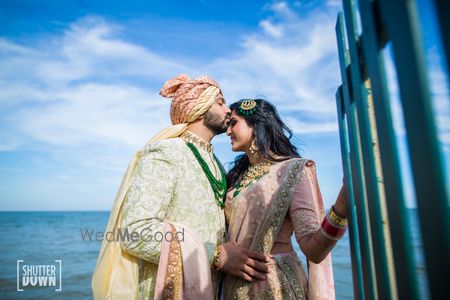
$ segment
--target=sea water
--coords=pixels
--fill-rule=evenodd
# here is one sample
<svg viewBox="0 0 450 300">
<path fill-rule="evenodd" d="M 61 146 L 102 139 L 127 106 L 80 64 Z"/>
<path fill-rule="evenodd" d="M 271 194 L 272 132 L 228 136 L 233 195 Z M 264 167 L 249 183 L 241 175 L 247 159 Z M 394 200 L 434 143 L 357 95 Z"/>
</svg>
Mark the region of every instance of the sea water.
<svg viewBox="0 0 450 300">
<path fill-rule="evenodd" d="M 0 212 L 0 299 L 92 299 L 91 288 L 91 277 L 95 267 L 101 243 L 95 239 L 95 233 L 100 235 L 105 229 L 110 212 L 89 212 Z M 337 299 L 353 299 L 353 287 L 349 237 L 347 232 L 332 251 L 335 286 Z M 47 265 L 60 267 L 56 260 L 61 261 L 61 291 L 56 291 L 59 286 L 22 286 L 20 281 L 18 292 L 18 283 L 21 279 L 23 270 L 19 269 L 18 275 L 18 264 L 25 264 L 34 266 Z M 416 220 L 415 210 L 410 210 L 410 219 L 412 220 L 413 246 L 416 259 L 416 269 L 420 277 L 419 285 L 423 299 L 429 298 L 426 289 L 425 270 L 418 224 Z M 298 245 L 294 243 L 296 250 L 304 261 Z M 93 234 L 90 239 L 86 231 Z M 57 276 L 59 281 L 59 270 L 57 270 Z"/>
</svg>

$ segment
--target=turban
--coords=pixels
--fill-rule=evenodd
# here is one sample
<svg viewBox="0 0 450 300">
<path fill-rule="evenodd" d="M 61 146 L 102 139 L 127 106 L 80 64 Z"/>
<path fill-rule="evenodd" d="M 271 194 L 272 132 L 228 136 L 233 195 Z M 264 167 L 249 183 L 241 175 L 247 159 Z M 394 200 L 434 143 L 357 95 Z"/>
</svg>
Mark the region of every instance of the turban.
<svg viewBox="0 0 450 300">
<path fill-rule="evenodd" d="M 191 79 L 186 74 L 181 74 L 165 82 L 160 92 L 160 95 L 172 99 L 170 113 L 171 120 L 173 125 L 163 130 L 151 139 L 150 143 L 169 138 L 180 136 L 186 129 L 188 124 L 196 120 L 207 112 L 214 103 L 217 96 L 221 91 L 217 82 L 213 79 L 204 75 Z"/>
</svg>

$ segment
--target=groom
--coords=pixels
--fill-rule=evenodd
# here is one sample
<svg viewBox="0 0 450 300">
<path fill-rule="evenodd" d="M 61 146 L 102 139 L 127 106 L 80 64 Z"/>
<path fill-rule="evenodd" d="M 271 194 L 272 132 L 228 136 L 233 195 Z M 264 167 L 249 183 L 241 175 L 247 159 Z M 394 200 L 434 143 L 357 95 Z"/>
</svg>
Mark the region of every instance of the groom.
<svg viewBox="0 0 450 300">
<path fill-rule="evenodd" d="M 192 79 L 185 75 L 180 75 L 167 81 L 159 94 L 172 99 L 170 116 L 173 125 L 156 135 L 144 148 L 131 178 L 121 214 L 121 230 L 132 234 L 133 238 L 121 240 L 122 249 L 128 254 L 138 259 L 139 271 L 139 295 L 141 299 L 172 298 L 187 298 L 208 299 L 217 298 L 219 270 L 242 278 L 263 279 L 267 269 L 268 258 L 262 254 L 241 248 L 232 242 L 225 243 L 225 220 L 222 208 L 226 189 L 225 173 L 222 166 L 215 156 L 210 142 L 214 136 L 225 132 L 228 125 L 230 110 L 225 104 L 222 93 L 216 81 L 210 77 L 202 76 Z"/>
</svg>

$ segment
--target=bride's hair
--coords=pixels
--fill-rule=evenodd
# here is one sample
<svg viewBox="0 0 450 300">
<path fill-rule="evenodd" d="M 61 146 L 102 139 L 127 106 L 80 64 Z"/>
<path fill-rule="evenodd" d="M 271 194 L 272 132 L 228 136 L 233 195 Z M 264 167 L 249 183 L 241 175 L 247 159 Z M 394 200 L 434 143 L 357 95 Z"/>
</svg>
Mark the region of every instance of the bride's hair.
<svg viewBox="0 0 450 300">
<path fill-rule="evenodd" d="M 259 149 L 259 154 L 265 158 L 274 161 L 281 161 L 300 156 L 296 147 L 291 142 L 292 132 L 281 119 L 275 107 L 268 101 L 261 99 L 253 99 L 256 103 L 256 109 L 252 114 L 248 115 L 243 114 L 239 108 L 242 102 L 249 99 L 243 99 L 230 105 L 230 109 L 240 116 L 244 118 L 249 126 L 253 128 L 254 132 L 255 143 Z M 236 157 L 231 169 L 227 174 L 227 189 L 232 188 L 241 178 L 243 174 L 249 167 L 249 159 L 245 153 Z"/>
</svg>

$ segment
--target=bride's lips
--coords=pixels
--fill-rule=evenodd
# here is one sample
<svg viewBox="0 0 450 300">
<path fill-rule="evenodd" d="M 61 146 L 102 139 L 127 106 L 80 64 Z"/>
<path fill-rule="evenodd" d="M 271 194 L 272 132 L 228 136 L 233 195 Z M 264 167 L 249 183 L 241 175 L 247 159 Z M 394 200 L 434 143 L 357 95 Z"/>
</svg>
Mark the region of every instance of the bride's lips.
<svg viewBox="0 0 450 300">
<path fill-rule="evenodd" d="M 234 137 L 230 137 L 230 141 L 232 145 L 236 140 L 236 138 Z"/>
</svg>

